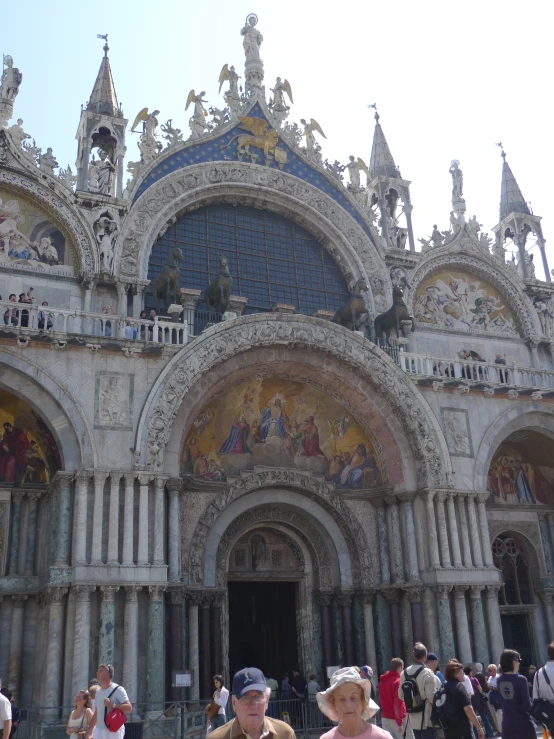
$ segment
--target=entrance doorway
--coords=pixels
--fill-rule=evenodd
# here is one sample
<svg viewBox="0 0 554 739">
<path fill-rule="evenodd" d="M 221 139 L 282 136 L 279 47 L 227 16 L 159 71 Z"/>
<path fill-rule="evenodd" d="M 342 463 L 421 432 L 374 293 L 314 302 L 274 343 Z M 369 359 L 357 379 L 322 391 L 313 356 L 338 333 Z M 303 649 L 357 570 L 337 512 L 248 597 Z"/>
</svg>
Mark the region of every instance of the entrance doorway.
<svg viewBox="0 0 554 739">
<path fill-rule="evenodd" d="M 285 672 L 289 672 L 298 667 L 297 628 L 296 621 L 297 599 L 297 582 L 229 582 L 229 666 L 231 678 L 241 668 L 251 666 L 259 667 L 267 677 L 273 677 L 280 684 Z"/>
<path fill-rule="evenodd" d="M 525 671 L 534 660 L 529 628 L 529 619 L 527 614 L 501 614 L 501 620 L 504 643 L 512 649 L 518 651 L 522 659 L 521 669 Z"/>
</svg>

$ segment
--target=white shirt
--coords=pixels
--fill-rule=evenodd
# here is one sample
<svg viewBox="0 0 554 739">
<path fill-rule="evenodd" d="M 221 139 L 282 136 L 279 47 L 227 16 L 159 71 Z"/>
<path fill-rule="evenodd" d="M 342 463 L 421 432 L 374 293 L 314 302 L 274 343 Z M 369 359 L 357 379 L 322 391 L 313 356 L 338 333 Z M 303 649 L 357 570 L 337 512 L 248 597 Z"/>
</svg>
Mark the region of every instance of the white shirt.
<svg viewBox="0 0 554 739">
<path fill-rule="evenodd" d="M 474 690 L 472 684 L 468 675 L 464 674 L 463 684 L 470 698 L 474 694 Z"/>
<path fill-rule="evenodd" d="M 3 729 L 4 723 L 6 721 L 11 721 L 12 717 L 11 703 L 5 696 L 0 693 L 0 729 Z"/>
<path fill-rule="evenodd" d="M 213 699 L 216 704 L 220 706 L 218 711 L 218 715 L 225 715 L 225 707 L 227 703 L 229 695 L 228 689 L 223 686 L 220 690 L 220 695 L 218 699 L 217 694 L 217 690 L 213 695 Z"/>
<path fill-rule="evenodd" d="M 108 697 L 110 701 L 116 707 L 119 705 L 128 701 L 128 696 L 125 690 L 122 686 L 113 683 L 106 689 L 99 688 L 95 696 L 95 701 L 97 713 L 97 727 L 108 731 L 108 727 L 106 726 L 104 721 L 105 711 L 104 699 Z M 112 695 L 109 695 L 114 691 Z"/>
<path fill-rule="evenodd" d="M 497 688 L 497 684 L 498 674 L 493 675 L 495 676 L 490 676 L 487 681 L 488 688 L 495 689 Z"/>
<path fill-rule="evenodd" d="M 543 698 L 550 701 L 554 701 L 554 661 L 549 660 L 544 667 L 546 668 L 546 672 L 551 683 L 550 688 L 544 677 L 543 671 L 542 667 L 536 672 L 533 684 L 533 699 L 539 698 Z"/>
</svg>

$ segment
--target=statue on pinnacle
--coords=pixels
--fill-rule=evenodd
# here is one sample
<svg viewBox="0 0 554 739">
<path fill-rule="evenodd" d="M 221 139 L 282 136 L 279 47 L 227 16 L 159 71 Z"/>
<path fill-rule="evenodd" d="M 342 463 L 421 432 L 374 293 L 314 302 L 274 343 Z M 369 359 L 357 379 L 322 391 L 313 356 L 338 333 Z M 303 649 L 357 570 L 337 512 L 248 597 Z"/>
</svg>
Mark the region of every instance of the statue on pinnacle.
<svg viewBox="0 0 554 739">
<path fill-rule="evenodd" d="M 243 46 L 245 54 L 245 92 L 249 96 L 258 91 L 263 91 L 262 85 L 264 77 L 263 61 L 260 56 L 260 47 L 263 40 L 263 36 L 257 29 L 258 18 L 256 14 L 252 13 L 247 16 L 245 24 L 240 33 L 243 37 Z"/>
</svg>

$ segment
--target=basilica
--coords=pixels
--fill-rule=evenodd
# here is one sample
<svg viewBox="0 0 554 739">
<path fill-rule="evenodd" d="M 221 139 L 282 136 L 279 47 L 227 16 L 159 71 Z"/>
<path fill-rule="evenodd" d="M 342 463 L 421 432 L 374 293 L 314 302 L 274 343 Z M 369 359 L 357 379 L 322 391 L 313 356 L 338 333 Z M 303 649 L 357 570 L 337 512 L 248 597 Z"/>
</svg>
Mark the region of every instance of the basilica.
<svg viewBox="0 0 554 739">
<path fill-rule="evenodd" d="M 182 131 L 147 107 L 128 120 L 118 102 L 106 38 L 96 81 L 77 124 L 76 168 L 62 168 L 37 131 L 30 136 L 16 110 L 25 91 L 25 60 L 4 56 L 0 95 L 0 674 L 20 707 L 68 707 L 102 662 L 111 663 L 133 702 L 154 707 L 176 700 L 196 701 L 212 696 L 212 675 L 254 664 L 278 680 L 295 668 L 324 684 L 331 668 L 365 663 L 382 673 L 394 655 L 408 660 L 414 640 L 421 640 L 445 662 L 454 655 L 465 664 L 497 662 L 504 645 L 520 650 L 525 667 L 544 662 L 546 644 L 554 638 L 554 294 L 540 218 L 531 212 L 503 151 L 498 161 L 499 221 L 489 234 L 465 211 L 463 163 L 451 162 L 452 205 L 429 235 L 413 235 L 410 183 L 401 173 L 377 111 L 370 157 L 331 162 L 325 158 L 324 121 L 292 120 L 293 92 L 288 79 L 264 80 L 262 19 L 251 13 L 237 35 L 236 66 L 222 58 L 220 79 L 204 81 L 221 107 L 207 107 L 206 92 L 191 90 L 186 101 L 189 130 Z"/>
</svg>

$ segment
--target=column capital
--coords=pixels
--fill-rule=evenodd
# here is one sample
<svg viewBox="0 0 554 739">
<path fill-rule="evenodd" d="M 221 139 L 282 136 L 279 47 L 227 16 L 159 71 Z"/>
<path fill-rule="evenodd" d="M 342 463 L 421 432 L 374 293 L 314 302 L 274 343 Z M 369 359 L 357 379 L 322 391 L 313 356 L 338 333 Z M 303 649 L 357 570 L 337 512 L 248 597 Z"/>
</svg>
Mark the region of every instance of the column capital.
<svg viewBox="0 0 554 739">
<path fill-rule="evenodd" d="M 87 470 L 77 470 L 74 474 L 76 481 L 81 484 L 88 483 L 92 476 L 91 472 Z"/>
<path fill-rule="evenodd" d="M 213 592 L 213 607 L 221 608 L 225 600 L 226 590 L 217 590 Z"/>
<path fill-rule="evenodd" d="M 356 591 L 358 596 L 363 605 L 372 605 L 375 598 L 376 593 L 376 589 L 365 589 L 360 591 Z"/>
<path fill-rule="evenodd" d="M 165 591 L 165 586 L 159 585 L 151 585 L 148 589 L 150 596 L 150 602 L 163 602 L 163 595 Z"/>
<path fill-rule="evenodd" d="M 448 496 L 448 492 L 444 491 L 440 491 L 440 492 L 435 493 L 435 501 L 439 503 L 444 503 L 446 500 Z"/>
<path fill-rule="evenodd" d="M 167 481 L 168 480 L 167 476 L 159 475 L 155 475 L 154 477 L 154 481 L 156 489 L 164 489 Z"/>
<path fill-rule="evenodd" d="M 48 606 L 55 603 L 61 603 L 61 602 L 68 591 L 68 588 L 56 587 L 52 587 L 45 590 L 38 594 L 38 600 L 40 605 Z"/>
<path fill-rule="evenodd" d="M 214 601 L 214 591 L 204 591 L 201 599 L 200 606 L 203 609 L 209 609 L 213 605 Z"/>
<path fill-rule="evenodd" d="M 133 486 L 134 484 L 135 478 L 137 477 L 136 473 L 133 471 L 131 472 L 124 472 L 123 476 L 125 480 L 125 484 L 128 486 Z"/>
<path fill-rule="evenodd" d="M 14 607 L 19 606 L 17 607 L 22 607 L 24 603 L 28 598 L 29 597 L 27 595 L 19 594 L 16 595 L 12 595 L 12 600 L 14 604 Z"/>
<path fill-rule="evenodd" d="M 125 599 L 126 603 L 134 603 L 138 602 L 138 591 L 142 589 L 142 586 L 134 585 L 124 585 L 125 593 Z"/>
<path fill-rule="evenodd" d="M 148 486 L 152 480 L 153 478 L 152 474 L 148 473 L 138 473 L 136 476 L 139 481 L 140 486 Z"/>
<path fill-rule="evenodd" d="M 120 298 L 127 294 L 127 292 L 129 288 L 129 284 L 130 283 L 124 282 L 119 278 L 115 278 L 117 279 L 116 286 L 117 294 L 119 298 Z"/>
<path fill-rule="evenodd" d="M 187 594 L 189 601 L 190 606 L 197 607 L 202 603 L 203 598 L 204 594 L 203 591 L 192 591 L 188 590 Z"/>
<path fill-rule="evenodd" d="M 448 599 L 449 594 L 453 586 L 449 584 L 441 584 L 433 587 L 433 590 L 436 594 L 439 600 L 444 600 Z"/>
<path fill-rule="evenodd" d="M 498 584 L 490 584 L 486 586 L 486 594 L 488 598 L 495 599 L 495 601 L 498 597 L 498 595 L 502 586 Z"/>
<path fill-rule="evenodd" d="M 43 493 L 43 491 L 27 491 L 26 490 L 25 495 L 31 502 L 37 502 L 41 497 Z"/>
<path fill-rule="evenodd" d="M 134 280 L 132 283 L 132 292 L 136 295 L 142 295 L 150 282 L 150 280 Z"/>
<path fill-rule="evenodd" d="M 170 494 L 175 493 L 181 493 L 183 486 L 183 482 L 182 478 L 176 477 L 170 477 L 166 480 L 165 485 L 167 489 Z"/>
<path fill-rule="evenodd" d="M 181 605 L 186 599 L 186 591 L 182 588 L 168 588 L 166 591 L 171 605 Z"/>
<path fill-rule="evenodd" d="M 411 587 L 403 589 L 407 599 L 411 603 L 420 603 L 424 592 L 424 586 L 417 586 L 415 587 Z"/>
<path fill-rule="evenodd" d="M 545 608 L 550 608 L 554 605 L 553 601 L 554 599 L 554 589 L 544 589 L 538 593 L 543 601 Z"/>
<path fill-rule="evenodd" d="M 454 590 L 454 597 L 457 599 L 465 599 L 465 594 L 469 586 L 466 584 L 456 584 L 458 585 L 454 585 L 453 592 Z"/>
<path fill-rule="evenodd" d="M 97 589 L 95 585 L 90 586 L 88 585 L 78 585 L 73 588 L 73 592 L 75 593 L 77 602 L 89 602 L 91 594 Z"/>
<path fill-rule="evenodd" d="M 399 603 L 400 599 L 401 591 L 394 588 L 380 588 L 379 592 L 387 601 L 390 604 L 395 603 Z"/>
<path fill-rule="evenodd" d="M 473 600 L 480 600 L 481 598 L 481 594 L 484 588 L 483 586 L 476 584 L 472 585 L 471 584 L 469 588 L 470 594 L 470 598 Z"/>
<path fill-rule="evenodd" d="M 121 471 L 110 471 L 109 475 L 110 479 L 110 483 L 113 484 L 117 482 L 119 484 L 120 481 L 123 474 Z"/>
<path fill-rule="evenodd" d="M 554 524 L 554 512 L 550 511 L 546 513 L 546 517 L 550 525 Z"/>
<path fill-rule="evenodd" d="M 397 493 L 396 496 L 399 502 L 404 503 L 412 503 L 417 495 L 414 491 L 410 492 Z"/>
<path fill-rule="evenodd" d="M 489 500 L 491 494 L 487 491 L 481 492 L 477 492 L 477 491 L 474 493 L 477 504 L 480 505 L 485 506 L 487 501 Z"/>
<path fill-rule="evenodd" d="M 18 505 L 22 503 L 25 496 L 25 492 L 21 491 L 12 491 L 11 494 L 11 498 L 13 502 L 14 503 L 18 504 Z M 50 491 L 50 487 L 47 492 L 47 495 Z"/>
<path fill-rule="evenodd" d="M 341 589 L 336 592 L 337 601 L 340 606 L 351 606 L 353 597 L 353 591 L 351 590 Z"/>
<path fill-rule="evenodd" d="M 331 591 L 319 591 L 317 594 L 317 599 L 320 607 L 329 607 L 332 603 L 335 594 Z"/>
<path fill-rule="evenodd" d="M 52 479 L 48 487 L 48 492 L 56 490 L 63 484 L 70 484 L 75 478 L 75 473 L 73 472 L 57 471 L 55 475 Z"/>
<path fill-rule="evenodd" d="M 103 485 L 105 482 L 107 478 L 109 473 L 106 471 L 98 470 L 94 470 L 94 484 Z"/>
<path fill-rule="evenodd" d="M 114 602 L 115 598 L 115 593 L 120 589 L 119 585 L 115 586 L 107 585 L 101 585 L 100 590 L 102 597 L 102 602 Z"/>
</svg>

